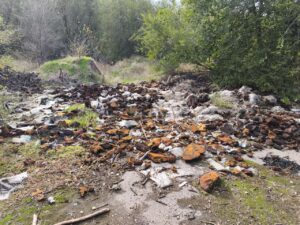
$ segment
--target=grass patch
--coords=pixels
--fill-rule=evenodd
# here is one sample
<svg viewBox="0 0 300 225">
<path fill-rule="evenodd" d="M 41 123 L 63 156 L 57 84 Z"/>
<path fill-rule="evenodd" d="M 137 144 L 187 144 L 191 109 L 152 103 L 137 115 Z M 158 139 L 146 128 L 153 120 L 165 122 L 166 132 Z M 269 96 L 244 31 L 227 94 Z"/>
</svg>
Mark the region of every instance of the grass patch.
<svg viewBox="0 0 300 225">
<path fill-rule="evenodd" d="M 65 146 L 54 150 L 50 150 L 47 152 L 47 156 L 51 158 L 69 158 L 75 156 L 79 156 L 85 152 L 85 149 L 81 146 Z"/>
<path fill-rule="evenodd" d="M 13 174 L 17 174 L 25 171 L 24 162 L 24 160 L 29 158 L 35 160 L 39 158 L 40 148 L 40 147 L 39 143 L 35 142 L 31 142 L 24 145 L 6 144 L 4 144 L 0 145 L 0 176 L 5 176 L 8 174 L 12 175 Z"/>
<path fill-rule="evenodd" d="M 64 110 L 65 112 L 70 113 L 74 111 L 82 111 L 86 109 L 85 105 L 83 104 L 75 104 L 68 107 L 68 108 Z"/>
<path fill-rule="evenodd" d="M 66 120 L 67 125 L 72 126 L 84 128 L 94 127 L 97 123 L 98 119 L 98 114 L 93 111 L 93 110 L 86 108 L 84 104 L 74 104 L 65 109 L 65 112 L 71 114 L 74 112 L 77 114 L 73 115 L 72 116 L 70 119 Z"/>
<path fill-rule="evenodd" d="M 35 70 L 38 66 L 37 64 L 30 61 L 25 60 L 20 58 L 20 59 L 15 58 L 9 55 L 4 55 L 0 56 L 0 68 L 3 68 L 7 66 L 11 68 L 16 71 L 25 72 L 29 72 Z"/>
<path fill-rule="evenodd" d="M 92 69 L 90 64 L 93 62 L 93 58 L 85 56 L 80 58 L 76 57 L 68 56 L 68 57 L 60 59 L 49 61 L 43 64 L 39 69 L 39 71 L 43 77 L 47 78 L 53 76 L 58 76 L 60 72 L 60 69 L 62 69 L 64 73 L 67 73 L 67 75 L 75 79 L 77 79 L 83 82 L 97 82 L 100 78 L 98 73 Z"/>
<path fill-rule="evenodd" d="M 163 72 L 159 70 L 155 63 L 148 60 L 142 57 L 135 56 L 118 62 L 115 65 L 111 66 L 106 65 L 101 68 L 105 76 L 105 80 L 107 84 L 126 83 L 137 83 L 143 81 L 147 81 L 156 80 L 162 78 Z"/>
<path fill-rule="evenodd" d="M 4 213 L 2 218 L 0 218 L 0 225 L 18 225 L 31 224 L 33 213 L 39 213 L 39 218 L 43 221 L 42 225 L 53 225 L 56 220 L 64 220 L 64 218 L 58 218 L 64 216 L 59 214 L 60 210 L 64 208 L 67 204 L 74 196 L 77 193 L 72 189 L 62 189 L 53 193 L 54 198 L 57 202 L 53 205 L 39 203 L 33 200 L 29 197 L 25 198 L 18 203 L 14 208 L 10 207 L 11 208 L 4 210 L 8 213 Z M 4 207 L 4 204 L 0 204 L 0 208 Z"/>
<path fill-rule="evenodd" d="M 234 108 L 234 104 L 228 99 L 223 97 L 218 93 L 216 93 L 211 96 L 211 98 L 212 104 L 220 108 L 225 109 L 230 109 Z"/>
<path fill-rule="evenodd" d="M 213 205 L 214 211 L 222 220 L 231 221 L 227 224 L 234 224 L 238 221 L 242 224 L 259 224 L 263 225 L 276 224 L 298 224 L 298 219 L 295 210 L 299 204 L 299 201 L 293 197 L 293 193 L 298 192 L 300 185 L 300 181 L 294 178 L 285 176 L 279 176 L 274 172 L 263 166 L 258 165 L 252 162 L 248 163 L 259 170 L 259 176 L 244 178 L 230 177 L 224 178 L 223 191 L 214 193 Z M 292 180 L 293 185 L 290 184 Z"/>
</svg>

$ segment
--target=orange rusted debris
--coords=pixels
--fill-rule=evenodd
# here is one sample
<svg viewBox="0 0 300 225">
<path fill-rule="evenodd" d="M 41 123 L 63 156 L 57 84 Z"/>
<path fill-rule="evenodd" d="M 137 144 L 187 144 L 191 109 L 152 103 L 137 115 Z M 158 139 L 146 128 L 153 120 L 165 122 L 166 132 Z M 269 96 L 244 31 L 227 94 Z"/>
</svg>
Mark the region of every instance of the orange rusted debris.
<svg viewBox="0 0 300 225">
<path fill-rule="evenodd" d="M 41 189 L 37 189 L 33 192 L 32 192 L 31 196 L 38 201 L 41 201 L 45 199 L 45 197 L 44 193 Z"/>
<path fill-rule="evenodd" d="M 167 152 L 165 153 L 155 153 L 151 152 L 148 154 L 148 158 L 152 161 L 156 163 L 161 163 L 165 162 L 174 163 L 176 160 L 176 156 L 172 154 Z"/>
<path fill-rule="evenodd" d="M 220 135 L 219 134 L 218 139 L 222 144 L 231 145 L 235 142 L 234 141 L 230 136 L 226 135 Z"/>
<path fill-rule="evenodd" d="M 242 132 L 243 136 L 245 137 L 249 136 L 250 132 L 250 131 L 248 128 L 244 128 Z"/>
<path fill-rule="evenodd" d="M 213 171 L 208 173 L 207 173 L 201 176 L 200 179 L 200 185 L 202 189 L 208 192 L 212 190 L 219 180 L 220 179 L 220 175 L 217 172 Z"/>
<path fill-rule="evenodd" d="M 276 137 L 277 136 L 276 133 L 272 132 L 274 131 L 269 130 L 268 137 L 269 139 L 274 140 Z"/>
<path fill-rule="evenodd" d="M 164 137 L 160 138 L 155 138 L 151 139 L 148 145 L 150 147 L 157 147 L 162 143 L 168 146 L 172 144 L 173 143 L 171 139 Z"/>
<path fill-rule="evenodd" d="M 191 144 L 186 147 L 182 156 L 182 159 L 186 161 L 191 161 L 200 158 L 202 154 L 206 151 L 205 146 L 196 144 Z"/>
</svg>

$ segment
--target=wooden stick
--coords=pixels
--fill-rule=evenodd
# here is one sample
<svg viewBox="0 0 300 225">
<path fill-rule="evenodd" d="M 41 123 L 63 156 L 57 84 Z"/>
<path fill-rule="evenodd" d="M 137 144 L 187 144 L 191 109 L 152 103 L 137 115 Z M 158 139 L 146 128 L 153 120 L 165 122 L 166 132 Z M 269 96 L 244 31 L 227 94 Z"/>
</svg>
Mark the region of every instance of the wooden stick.
<svg viewBox="0 0 300 225">
<path fill-rule="evenodd" d="M 38 221 L 38 217 L 37 214 L 34 214 L 33 217 L 32 225 L 37 225 Z"/>
<path fill-rule="evenodd" d="M 144 129 L 141 121 L 138 123 L 140 123 L 141 129 L 146 139 L 148 139 L 147 135 Z"/>
<path fill-rule="evenodd" d="M 147 157 L 150 152 L 152 152 L 152 149 L 149 150 L 138 160 L 142 161 Z"/>
<path fill-rule="evenodd" d="M 64 221 L 59 223 L 53 224 L 56 225 L 65 225 L 78 223 L 89 219 L 109 212 L 111 210 L 108 208 L 104 208 L 104 209 L 97 211 L 93 213 L 76 219 L 72 219 L 67 221 Z"/>
</svg>

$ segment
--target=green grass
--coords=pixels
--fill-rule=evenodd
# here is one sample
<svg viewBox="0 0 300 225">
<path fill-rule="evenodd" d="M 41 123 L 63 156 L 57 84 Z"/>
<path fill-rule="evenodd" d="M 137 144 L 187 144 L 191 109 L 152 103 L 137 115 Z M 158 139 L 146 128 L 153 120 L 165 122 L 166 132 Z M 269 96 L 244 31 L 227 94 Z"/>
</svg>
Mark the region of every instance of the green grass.
<svg viewBox="0 0 300 225">
<path fill-rule="evenodd" d="M 99 76 L 96 71 L 92 71 L 90 64 L 93 59 L 90 57 L 85 56 L 80 58 L 76 57 L 69 56 L 64 58 L 55 60 L 49 61 L 43 64 L 39 69 L 40 74 L 44 77 L 48 78 L 54 75 L 59 75 L 60 71 L 61 68 L 65 74 L 66 73 L 73 78 L 78 79 L 84 82 L 98 81 L 99 77 L 97 76 Z"/>
<path fill-rule="evenodd" d="M 3 55 L 1 56 L 0 57 L 0 69 L 6 66 L 7 66 L 16 71 L 25 72 L 29 72 L 34 70 L 37 68 L 37 64 L 30 61 L 26 60 L 20 58 L 20 59 L 15 58 L 9 55 Z"/>
<path fill-rule="evenodd" d="M 68 107 L 65 111 L 65 112 L 70 113 L 76 111 L 78 111 L 76 115 L 72 116 L 71 118 L 66 121 L 69 126 L 71 126 L 78 123 L 79 127 L 84 128 L 94 127 L 96 125 L 98 118 L 98 114 L 93 111 L 93 110 L 86 108 L 84 104 L 76 104 Z"/>
<path fill-rule="evenodd" d="M 56 159 L 59 158 L 71 158 L 77 156 L 79 156 L 85 152 L 85 149 L 81 146 L 63 146 L 65 147 L 61 147 L 55 150 L 49 150 L 47 153 L 47 157 L 50 158 Z"/>
<path fill-rule="evenodd" d="M 214 209 L 217 215 L 221 218 L 229 220 L 233 225 L 237 220 L 245 224 L 251 224 L 250 220 L 254 220 L 256 224 L 266 225 L 280 223 L 293 224 L 297 224 L 297 217 L 293 210 L 300 202 L 292 196 L 294 192 L 299 191 L 299 182 L 296 178 L 278 175 L 272 171 L 265 167 L 249 161 L 249 165 L 259 170 L 259 175 L 254 177 L 240 178 L 242 177 L 229 177 L 225 178 L 221 189 L 226 191 L 220 193 L 216 192 L 213 197 L 215 202 Z M 294 183 L 294 186 L 290 184 L 291 179 Z"/>
<path fill-rule="evenodd" d="M 220 108 L 225 109 L 230 109 L 234 108 L 234 104 L 229 100 L 221 96 L 221 95 L 217 93 L 218 94 L 214 94 L 211 98 L 212 104 Z"/>
<path fill-rule="evenodd" d="M 76 104 L 69 106 L 66 110 L 65 108 L 65 112 L 70 113 L 74 111 L 82 111 L 86 109 L 85 105 L 83 104 Z"/>
<path fill-rule="evenodd" d="M 52 194 L 56 202 L 55 204 L 51 205 L 34 201 L 31 197 L 27 197 L 23 199 L 14 207 L 6 207 L 5 210 L 6 212 L 0 220 L 0 225 L 21 225 L 32 224 L 32 217 L 34 213 L 39 213 L 39 218 L 42 222 L 43 225 L 52 225 L 54 224 L 53 220 L 63 220 L 66 218 L 58 218 L 62 215 L 58 215 L 60 210 L 67 206 L 68 202 L 76 195 L 76 191 L 72 189 L 61 189 L 56 191 Z M 4 206 L 4 202 L 2 205 L 0 201 L 0 207 Z"/>
<path fill-rule="evenodd" d="M 146 81 L 157 80 L 161 78 L 163 74 L 163 72 L 158 69 L 155 63 L 152 62 L 147 59 L 140 57 L 135 56 L 118 62 L 114 65 L 108 68 L 103 70 L 103 72 L 105 76 L 105 80 L 108 84 L 125 83 L 137 83 L 142 81 Z"/>
</svg>

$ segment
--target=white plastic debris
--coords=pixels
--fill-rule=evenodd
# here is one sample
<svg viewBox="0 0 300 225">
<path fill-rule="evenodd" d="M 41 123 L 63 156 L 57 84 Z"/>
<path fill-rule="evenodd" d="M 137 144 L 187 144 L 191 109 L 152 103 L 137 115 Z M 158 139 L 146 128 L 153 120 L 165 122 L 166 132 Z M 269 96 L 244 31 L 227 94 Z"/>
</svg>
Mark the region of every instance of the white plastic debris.
<svg viewBox="0 0 300 225">
<path fill-rule="evenodd" d="M 160 173 L 156 173 L 151 176 L 151 180 L 152 180 L 156 183 L 158 187 L 163 188 L 164 188 L 168 187 L 172 185 L 172 181 L 169 177 L 166 172 L 162 172 Z"/>
<path fill-rule="evenodd" d="M 224 167 L 224 166 L 217 162 L 212 159 L 207 159 L 207 161 L 210 165 L 211 166 L 216 170 L 219 171 L 226 171 L 229 170 Z"/>
<path fill-rule="evenodd" d="M 136 121 L 130 120 L 124 120 L 118 123 L 118 125 L 122 127 L 130 128 L 138 126 L 138 123 Z"/>
<path fill-rule="evenodd" d="M 22 135 L 18 138 L 14 138 L 12 139 L 12 143 L 18 143 L 16 144 L 26 143 L 30 142 L 32 139 L 32 137 L 28 135 Z"/>
<path fill-rule="evenodd" d="M 55 202 L 55 200 L 53 196 L 51 196 L 47 198 L 48 203 L 50 204 L 54 204 Z"/>
<path fill-rule="evenodd" d="M 29 177 L 27 172 L 25 172 L 14 176 L 3 178 L 0 179 L 0 201 L 8 199 L 11 193 L 12 192 L 17 189 L 22 182 Z"/>
</svg>

